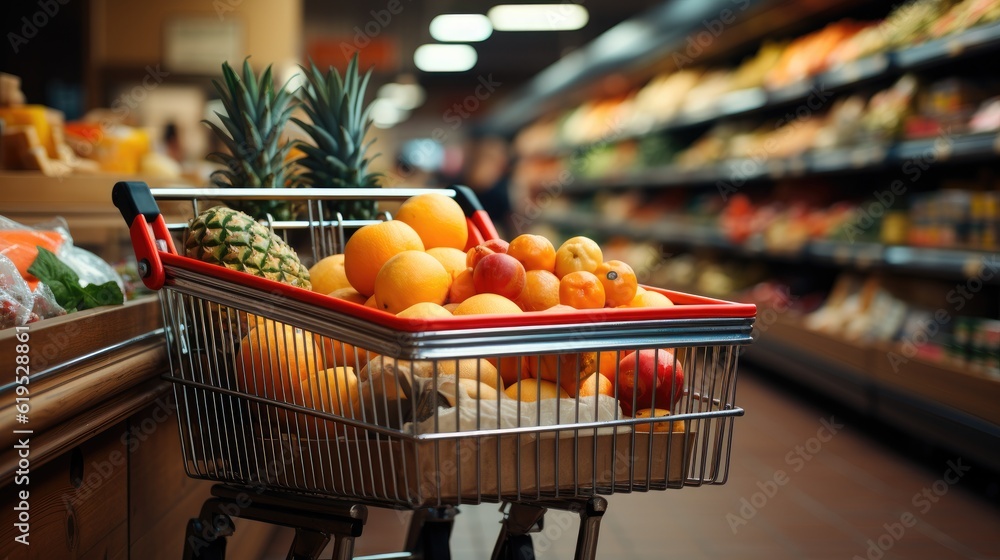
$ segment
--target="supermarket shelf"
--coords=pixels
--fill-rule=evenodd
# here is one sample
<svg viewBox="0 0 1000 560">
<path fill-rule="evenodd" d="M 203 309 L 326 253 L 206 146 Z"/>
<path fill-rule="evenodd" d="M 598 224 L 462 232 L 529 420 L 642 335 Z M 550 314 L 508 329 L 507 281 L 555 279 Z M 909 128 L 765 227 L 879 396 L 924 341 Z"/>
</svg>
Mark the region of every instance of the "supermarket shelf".
<svg viewBox="0 0 1000 560">
<path fill-rule="evenodd" d="M 874 417 L 936 444 L 958 450 L 984 465 L 1000 470 L 1000 456 L 994 452 L 1000 439 L 1000 412 L 994 404 L 1000 396 L 1000 379 L 955 364 L 931 362 L 914 357 L 894 368 L 886 357 L 897 348 L 881 344 L 871 345 L 809 330 L 793 319 L 781 318 L 761 331 L 745 356 L 747 360 L 832 397 L 859 412 Z"/>
<path fill-rule="evenodd" d="M 731 159 L 695 168 L 672 164 L 598 178 L 578 178 L 566 190 L 580 193 L 616 187 L 665 188 L 732 185 L 737 188 L 748 181 L 799 177 L 809 175 L 867 171 L 873 171 L 893 165 L 905 165 L 909 162 L 924 160 L 937 163 L 983 161 L 995 158 L 1000 148 L 1000 135 L 991 132 L 959 135 L 944 135 L 931 139 L 909 140 L 889 145 L 878 144 L 813 152 L 790 158 L 747 158 Z"/>
<path fill-rule="evenodd" d="M 893 52 L 876 54 L 841 66 L 813 77 L 779 89 L 769 90 L 757 88 L 733 92 L 722 97 L 710 108 L 688 114 L 638 130 L 632 130 L 616 135 L 614 141 L 631 140 L 655 134 L 666 133 L 711 123 L 720 119 L 740 116 L 795 103 L 807 102 L 814 96 L 823 104 L 827 93 L 853 88 L 876 79 L 897 77 L 907 72 L 955 62 L 964 58 L 1000 50 L 1000 22 L 969 30 L 962 33 Z M 540 156 L 557 157 L 584 150 L 599 143 L 561 146 L 551 151 L 535 154 Z"/>
<path fill-rule="evenodd" d="M 540 219 L 553 226 L 578 230 L 581 224 L 585 224 L 596 233 L 605 236 L 621 236 L 637 239 L 650 240 L 691 249 L 714 249 L 738 256 L 780 261 L 822 264 L 865 270 L 885 270 L 890 272 L 916 274 L 920 276 L 962 280 L 978 276 L 986 265 L 1000 267 L 1000 252 L 904 246 L 887 246 L 877 243 L 825 241 L 815 240 L 794 251 L 771 251 L 758 239 L 741 244 L 732 243 L 714 226 L 680 224 L 663 221 L 654 224 L 616 223 L 603 222 L 584 212 L 549 213 Z M 987 284 L 1000 285 L 1000 274 L 994 274 L 987 278 L 980 276 Z"/>
</svg>

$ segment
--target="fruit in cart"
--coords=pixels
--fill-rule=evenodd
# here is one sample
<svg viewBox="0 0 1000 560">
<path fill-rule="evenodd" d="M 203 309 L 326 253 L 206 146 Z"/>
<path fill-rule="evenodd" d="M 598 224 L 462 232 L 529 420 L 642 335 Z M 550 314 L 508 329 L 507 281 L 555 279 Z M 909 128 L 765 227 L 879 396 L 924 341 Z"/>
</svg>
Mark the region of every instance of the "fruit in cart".
<svg viewBox="0 0 1000 560">
<path fill-rule="evenodd" d="M 557 277 L 562 278 L 573 271 L 581 271 L 594 272 L 603 261 L 603 254 L 599 245 L 591 239 L 583 236 L 577 236 L 567 240 L 556 250 L 554 271 Z"/>
<path fill-rule="evenodd" d="M 318 410 L 350 418 L 355 418 L 360 396 L 357 377 L 352 367 L 342 367 L 338 366 L 321 371 L 316 377 L 316 382 L 312 392 L 314 396 L 312 401 L 306 404 Z"/>
<path fill-rule="evenodd" d="M 439 376 L 456 376 L 461 379 L 473 380 L 484 384 L 494 389 L 503 390 L 505 385 L 499 375 L 496 367 L 486 359 L 467 358 L 465 359 L 442 359 L 437 362 L 436 367 Z"/>
<path fill-rule="evenodd" d="M 618 399 L 623 411 L 627 415 L 631 415 L 633 410 L 648 408 L 658 405 L 673 406 L 682 396 L 684 388 L 684 375 L 682 366 L 671 351 L 660 349 L 645 349 L 627 354 L 620 361 L 617 382 Z"/>
<path fill-rule="evenodd" d="M 557 384 L 550 381 L 540 380 L 528 378 L 520 381 L 510 386 L 504 391 L 507 397 L 524 402 L 535 402 L 541 400 L 556 398 L 569 398 L 569 394 Z"/>
<path fill-rule="evenodd" d="M 324 294 L 328 294 L 335 290 L 352 286 L 347 279 L 344 263 L 344 254 L 335 254 L 324 258 L 319 261 L 309 269 L 310 279 L 313 291 Z"/>
<path fill-rule="evenodd" d="M 482 245 L 487 248 L 491 250 L 495 253 L 507 253 L 509 247 L 509 243 L 502 239 L 491 239 L 483 242 Z"/>
<path fill-rule="evenodd" d="M 567 383 L 575 384 L 577 380 L 587 377 L 596 371 L 596 353 L 592 352 L 577 353 L 547 354 L 532 356 L 523 360 L 527 373 L 533 377 L 562 384 Z"/>
<path fill-rule="evenodd" d="M 590 398 L 600 395 L 614 396 L 614 386 L 612 382 L 604 376 L 599 373 L 593 373 L 581 379 L 576 379 L 570 376 L 564 376 L 561 380 L 560 385 L 571 397 Z"/>
<path fill-rule="evenodd" d="M 206 262 L 307 289 L 311 289 L 309 272 L 301 263 L 294 250 L 279 237 L 245 213 L 227 207 L 219 206 L 204 211 L 190 222 L 184 237 L 184 250 L 186 256 Z"/>
<path fill-rule="evenodd" d="M 374 295 L 372 295 L 366 300 L 364 305 L 367 307 L 372 307 L 370 308 L 378 309 L 376 299 Z"/>
<path fill-rule="evenodd" d="M 621 353 L 618 351 L 602 351 L 598 353 L 597 360 L 597 371 L 611 381 L 615 380 L 616 371 L 621 358 Z"/>
<path fill-rule="evenodd" d="M 464 212 L 459 204 L 453 199 L 438 193 L 427 193 L 411 197 L 403 202 L 394 218 L 408 224 L 418 233 L 426 249 L 441 247 L 449 247 L 464 251 L 468 240 L 468 227 Z"/>
<path fill-rule="evenodd" d="M 293 117 L 293 121 L 309 136 L 312 142 L 299 141 L 294 145 L 305 156 L 294 161 L 303 171 L 295 177 L 300 186 L 328 188 L 353 187 L 378 187 L 381 174 L 368 172 L 368 165 L 376 156 L 368 153 L 371 142 L 365 143 L 365 137 L 371 125 L 370 105 L 366 108 L 364 100 L 371 70 L 362 76 L 358 69 L 358 58 L 356 54 L 349 63 L 343 77 L 332 67 L 324 73 L 312 63 L 305 73 L 306 83 L 299 90 L 300 105 L 309 118 L 309 122 Z M 324 205 L 328 212 L 325 218 L 333 219 L 338 211 L 347 219 L 374 219 L 378 210 L 374 200 L 326 201 Z"/>
<path fill-rule="evenodd" d="M 420 302 L 409 307 L 397 313 L 397 317 L 410 319 L 451 317 L 452 313 L 441 305 L 431 302 Z"/>
<path fill-rule="evenodd" d="M 494 253 L 485 256 L 476 264 L 473 270 L 473 282 L 477 293 L 492 293 L 501 295 L 511 300 L 516 300 L 524 290 L 526 279 L 526 275 L 523 265 L 510 255 L 502 253 Z"/>
<path fill-rule="evenodd" d="M 523 313 L 521 309 L 514 302 L 500 295 L 488 293 L 477 294 L 460 303 L 453 312 L 454 316 L 467 315 L 513 314 Z"/>
<path fill-rule="evenodd" d="M 352 235 L 345 245 L 345 271 L 351 286 L 364 295 L 369 296 L 374 294 L 376 277 L 385 263 L 395 255 L 408 250 L 423 251 L 424 247 L 419 235 L 408 225 L 396 219 L 384 222 L 363 226 Z"/>
<path fill-rule="evenodd" d="M 671 307 L 675 305 L 668 297 L 661 293 L 650 290 L 644 290 L 643 292 L 636 295 L 628 306 L 631 307 L 654 307 L 658 308 L 667 307 Z"/>
<path fill-rule="evenodd" d="M 579 270 L 568 273 L 560 279 L 559 295 L 560 303 L 578 309 L 602 309 L 605 305 L 606 297 L 604 287 L 596 275 L 591 272 Z"/>
<path fill-rule="evenodd" d="M 458 307 L 459 303 L 448 303 L 443 306 L 443 307 L 451 313 L 454 314 L 454 310 Z"/>
<path fill-rule="evenodd" d="M 375 357 L 363 348 L 358 348 L 348 343 L 328 337 L 317 337 L 316 342 L 323 360 L 322 364 L 328 368 L 336 366 L 345 366 L 354 367 L 357 372 L 368 363 L 370 357 Z"/>
<path fill-rule="evenodd" d="M 635 272 L 628 264 L 618 260 L 611 260 L 601 264 L 594 272 L 604 288 L 605 298 L 605 306 L 614 307 L 631 303 L 637 292 L 638 284 Z"/>
<path fill-rule="evenodd" d="M 442 382 L 439 386 L 438 392 L 444 396 L 451 406 L 460 406 L 460 401 L 464 398 L 470 398 L 476 400 L 489 400 L 496 401 L 502 398 L 506 398 L 505 393 L 483 383 L 478 382 L 473 379 L 463 379 L 457 379 L 457 382 L 448 381 Z"/>
<path fill-rule="evenodd" d="M 686 431 L 685 423 L 682 419 L 668 422 L 664 421 L 649 423 L 636 424 L 633 431 L 646 433 L 651 432 L 667 432 L 682 433 Z M 670 415 L 670 411 L 665 409 L 657 408 L 654 409 L 648 408 L 637 411 L 634 417 L 637 418 L 665 417 Z"/>
<path fill-rule="evenodd" d="M 217 112 L 225 129 L 210 121 L 204 121 L 228 149 L 228 153 L 212 152 L 206 158 L 224 167 L 211 173 L 211 181 L 214 186 L 222 188 L 233 187 L 244 188 L 255 187 L 278 188 L 285 187 L 289 178 L 287 157 L 292 145 L 282 137 L 292 110 L 292 95 L 287 88 L 274 85 L 270 65 L 257 79 L 249 63 L 245 58 L 241 76 L 227 63 L 222 64 L 223 82 L 212 80 L 225 109 L 224 114 Z M 267 200 L 263 201 L 240 201 L 231 203 L 233 208 L 247 213 L 254 219 L 264 219 L 269 213 L 277 220 L 291 219 L 292 215 L 290 205 L 286 201 Z"/>
<path fill-rule="evenodd" d="M 341 299 L 362 305 L 364 305 L 368 298 L 358 292 L 353 288 L 348 286 L 348 287 L 337 289 L 329 293 L 329 296 L 337 299 Z"/>
<path fill-rule="evenodd" d="M 473 275 L 473 269 L 467 268 L 459 273 L 454 279 L 449 290 L 448 302 L 452 304 L 459 304 L 476 294 L 476 290 Z M 450 311 L 454 312 L 454 308 Z"/>
<path fill-rule="evenodd" d="M 539 270 L 553 272 L 555 267 L 556 250 L 550 241 L 541 235 L 527 234 L 522 234 L 512 240 L 508 246 L 507 254 L 515 258 L 522 263 L 526 271 Z"/>
<path fill-rule="evenodd" d="M 466 252 L 452 247 L 434 247 L 425 251 L 439 261 L 445 268 L 453 278 L 463 271 L 467 269 L 466 258 Z"/>
<path fill-rule="evenodd" d="M 526 372 L 520 374 L 523 361 L 517 356 L 508 356 L 497 358 L 493 357 L 486 359 L 496 367 L 505 388 L 515 383 L 520 379 L 527 376 Z"/>
<path fill-rule="evenodd" d="M 304 381 L 317 373 L 319 362 L 313 335 L 293 326 L 267 319 L 260 322 L 240 341 L 240 357 L 237 362 L 237 385 L 241 390 L 255 395 L 303 405 L 305 395 L 303 388 Z"/>
<path fill-rule="evenodd" d="M 525 287 L 521 294 L 515 301 L 524 311 L 544 311 L 559 304 L 559 291 L 560 281 L 552 272 L 545 270 L 527 270 L 526 275 Z"/>
<path fill-rule="evenodd" d="M 422 251 L 411 250 L 401 252 L 390 258 L 382 267 L 376 276 L 374 292 L 378 309 L 396 314 L 417 303 L 428 302 L 444 305 L 452 282 L 451 276 L 435 258 Z"/>
</svg>

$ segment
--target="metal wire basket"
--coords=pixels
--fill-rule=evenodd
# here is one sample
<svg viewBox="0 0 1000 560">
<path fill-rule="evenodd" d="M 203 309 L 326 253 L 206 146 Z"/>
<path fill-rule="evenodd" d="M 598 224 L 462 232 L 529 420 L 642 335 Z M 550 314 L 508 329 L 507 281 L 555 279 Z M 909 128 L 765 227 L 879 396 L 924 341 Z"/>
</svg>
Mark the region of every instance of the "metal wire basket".
<svg viewBox="0 0 1000 560">
<path fill-rule="evenodd" d="M 363 306 L 204 263 L 176 254 L 171 236 L 185 227 L 184 215 L 168 226 L 151 198 L 125 202 L 116 185 L 116 201 L 131 224 L 132 238 L 147 286 L 161 290 L 164 317 L 169 333 L 170 375 L 177 400 L 185 466 L 189 476 L 238 485 L 345 499 L 368 504 L 411 508 L 491 502 L 532 502 L 725 483 L 728 472 L 733 422 L 744 411 L 735 404 L 738 348 L 750 342 L 755 307 L 664 290 L 677 306 L 657 309 L 605 309 L 588 312 L 403 319 Z M 345 199 L 401 200 L 426 189 L 159 189 L 152 192 L 160 202 L 183 201 L 195 212 L 208 201 L 266 199 L 295 201 L 308 210 L 304 220 L 269 223 L 275 232 L 307 231 L 313 261 L 340 250 L 347 232 L 366 223 L 324 218 L 324 203 Z M 508 397 L 505 387 L 533 376 L 558 381 L 570 396 L 555 398 L 525 381 Z M 487 220 L 465 201 L 475 239 L 495 236 Z M 630 417 L 622 412 L 642 408 L 670 409 L 670 416 Z M 651 365 L 654 375 L 629 383 L 626 377 Z M 462 189 L 436 191 L 462 200 Z"/>
</svg>

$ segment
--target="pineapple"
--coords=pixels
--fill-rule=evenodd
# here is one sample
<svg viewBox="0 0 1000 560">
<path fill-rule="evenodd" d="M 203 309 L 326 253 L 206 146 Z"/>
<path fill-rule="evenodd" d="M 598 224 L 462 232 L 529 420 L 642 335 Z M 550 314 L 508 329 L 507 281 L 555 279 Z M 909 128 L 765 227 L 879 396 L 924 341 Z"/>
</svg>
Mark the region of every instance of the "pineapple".
<svg viewBox="0 0 1000 560">
<path fill-rule="evenodd" d="M 279 237 L 245 213 L 222 206 L 218 206 L 205 211 L 191 221 L 184 240 L 185 254 L 189 257 L 310 290 L 311 286 L 308 270 L 300 261 L 294 250 Z"/>
<path fill-rule="evenodd" d="M 227 114 L 216 113 L 224 125 L 224 129 L 209 121 L 204 121 L 228 148 L 230 153 L 213 152 L 206 158 L 226 167 L 213 172 L 211 178 L 213 184 L 218 187 L 260 187 L 277 188 L 286 186 L 289 163 L 285 162 L 292 143 L 282 141 L 281 137 L 292 110 L 292 95 L 283 88 L 274 88 L 270 65 L 257 80 L 247 58 L 244 62 L 242 79 L 227 62 L 222 65 L 224 85 L 213 79 Z M 288 204 L 282 201 L 244 201 L 233 203 L 234 207 L 259 219 L 270 213 L 275 219 L 284 220 L 292 218 L 292 212 Z"/>
<path fill-rule="evenodd" d="M 309 135 L 313 143 L 299 141 L 295 146 L 306 155 L 295 162 L 305 170 L 296 177 L 299 185 L 311 187 L 378 187 L 381 174 L 367 173 L 367 166 L 377 156 L 367 157 L 367 151 L 374 140 L 364 143 L 364 138 L 371 124 L 370 107 L 364 104 L 365 92 L 371 76 L 371 69 L 362 77 L 358 71 L 358 59 L 356 54 L 350 62 L 343 77 L 331 67 L 324 75 L 312 62 L 307 72 L 307 84 L 301 89 L 300 102 L 312 123 L 307 123 L 295 117 L 291 119 Z M 377 211 L 375 202 L 370 200 L 340 201 L 330 206 L 332 212 L 340 211 L 346 219 L 373 219 Z"/>
</svg>

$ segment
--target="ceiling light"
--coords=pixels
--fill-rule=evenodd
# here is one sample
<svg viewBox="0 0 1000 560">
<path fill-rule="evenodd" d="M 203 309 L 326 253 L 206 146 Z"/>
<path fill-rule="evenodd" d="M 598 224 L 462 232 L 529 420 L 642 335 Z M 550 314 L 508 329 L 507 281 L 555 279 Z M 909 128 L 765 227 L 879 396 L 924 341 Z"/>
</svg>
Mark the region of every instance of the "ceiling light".
<svg viewBox="0 0 1000 560">
<path fill-rule="evenodd" d="M 494 28 L 499 31 L 549 31 L 574 30 L 582 28 L 589 20 L 588 11 L 582 6 L 576 4 L 566 3 L 559 4 L 497 5 L 490 9 L 487 14 Z"/>
<path fill-rule="evenodd" d="M 469 45 L 451 44 L 447 45 L 441 44 L 425 44 L 417 48 L 414 54 L 414 62 L 418 69 L 427 72 L 460 72 L 469 70 L 477 63 L 477 54 L 475 49 Z"/>
<path fill-rule="evenodd" d="M 371 110 L 371 115 L 374 125 L 379 128 L 385 129 L 390 128 L 403 121 L 409 116 L 409 112 L 398 107 L 391 101 L 387 99 L 377 99 L 372 103 Z"/>
<path fill-rule="evenodd" d="M 386 99 L 390 101 L 397 107 L 404 110 L 413 110 L 420 106 L 424 101 L 426 97 L 424 89 L 419 84 L 388 83 L 378 88 L 377 97 L 381 99 Z"/>
<path fill-rule="evenodd" d="M 430 34 L 435 40 L 445 42 L 479 42 L 489 38 L 493 30 L 489 18 L 481 14 L 444 14 L 435 17 L 430 24 Z"/>
</svg>

